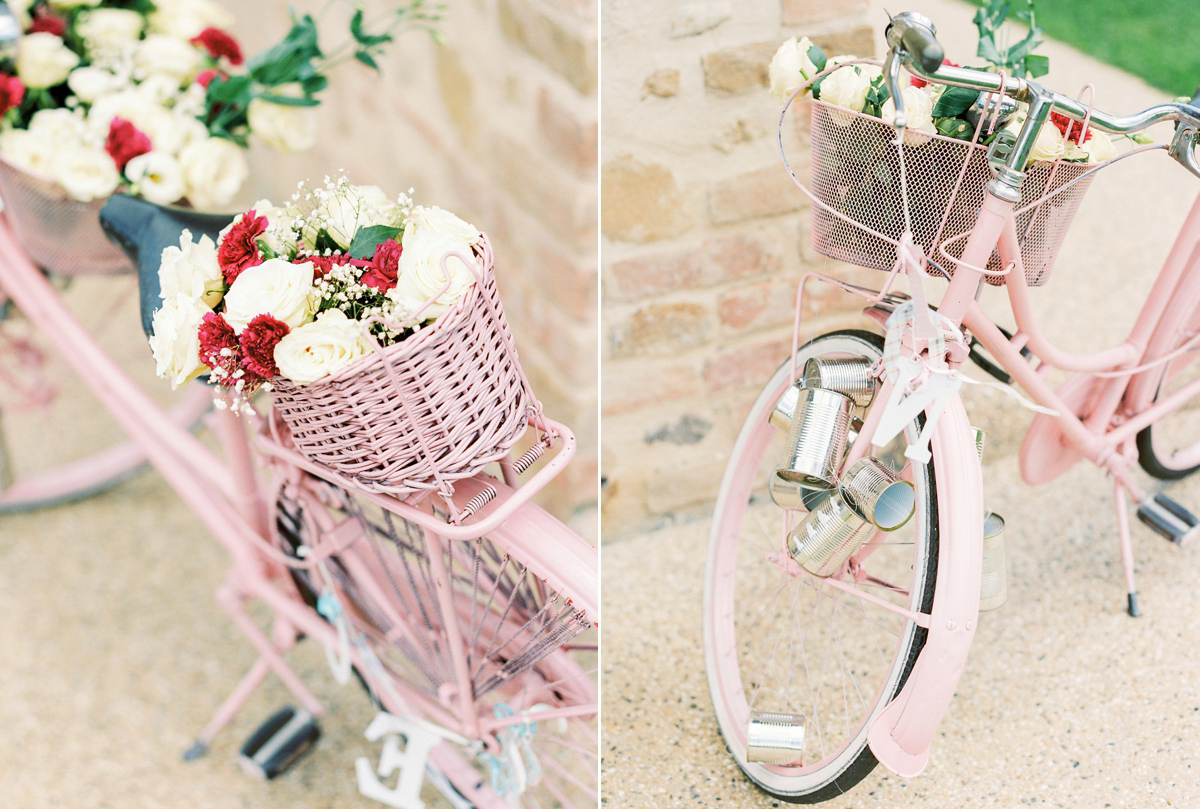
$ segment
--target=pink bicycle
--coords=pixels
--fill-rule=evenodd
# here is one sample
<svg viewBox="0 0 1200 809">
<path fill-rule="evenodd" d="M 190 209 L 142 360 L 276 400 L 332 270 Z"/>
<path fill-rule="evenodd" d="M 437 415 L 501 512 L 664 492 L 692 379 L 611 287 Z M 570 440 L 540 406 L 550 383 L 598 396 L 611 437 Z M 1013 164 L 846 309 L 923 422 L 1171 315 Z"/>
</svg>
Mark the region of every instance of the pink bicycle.
<svg viewBox="0 0 1200 809">
<path fill-rule="evenodd" d="M 136 301 L 137 272 L 88 277 L 86 262 L 72 268 L 77 281 L 65 290 L 61 272 L 38 268 L 7 222 L 0 224 L 0 284 L 8 357 L 35 367 L 43 344 L 83 382 L 131 441 L 69 446 L 82 458 L 38 458 L 37 445 L 53 436 L 33 415 L 15 430 L 0 507 L 30 508 L 86 495 L 115 482 L 144 459 L 151 462 L 228 551 L 233 562 L 216 598 L 260 654 L 184 757 L 200 755 L 270 672 L 279 676 L 301 705 L 272 716 L 242 749 L 242 766 L 265 778 L 281 773 L 316 740 L 320 704 L 282 655 L 303 636 L 321 642 L 340 682 L 356 675 L 381 710 L 366 735 L 383 743 L 379 762 L 356 761 L 359 791 L 391 807 L 418 807 L 421 784 L 429 777 L 455 806 L 591 806 L 598 800 L 597 709 L 594 632 L 599 616 L 597 549 L 530 501 L 575 453 L 574 437 L 567 428 L 531 410 L 530 424 L 539 439 L 530 450 L 455 483 L 451 500 L 420 494 L 394 496 L 371 491 L 296 452 L 279 418 L 269 409 L 247 417 L 219 408 L 204 418 L 219 438 L 220 455 L 186 429 L 213 403 L 213 389 L 195 382 L 169 413 L 126 372 L 125 364 L 152 364 L 143 341 L 139 358 L 117 359 L 81 322 L 67 301 L 95 302 L 95 289 L 112 283 L 124 290 L 115 297 Z M 162 208 L 128 197 L 113 197 L 104 217 L 153 289 L 143 300 L 157 298 L 156 270 L 163 246 L 177 242 L 182 228 L 215 236 L 230 218 Z M 261 629 L 245 610 L 251 599 L 262 601 L 275 615 L 269 632 Z M 50 236 L 67 232 L 62 211 L 38 210 Z M 49 414 L 70 430 L 73 411 L 52 405 Z M 23 384 L 24 394 L 46 393 L 45 386 Z M 101 330 L 122 315 L 103 311 Z M 12 385 L 40 377 L 23 371 Z"/>
<path fill-rule="evenodd" d="M 1096 164 L 1030 161 L 1031 151 L 1054 112 L 1069 126 L 1128 135 L 1162 121 L 1176 122 L 1172 144 L 1168 153 L 1198 177 L 1200 165 L 1193 152 L 1200 125 L 1200 107 L 1179 103 L 1160 104 L 1128 117 L 1113 116 L 1012 75 L 946 66 L 930 20 L 907 12 L 892 19 L 882 77 L 895 101 L 894 124 L 816 99 L 812 108 L 814 246 L 824 254 L 865 266 L 908 273 L 913 295 L 858 287 L 818 276 L 868 300 L 865 314 L 878 330 L 828 332 L 800 346 L 799 301 L 793 353 L 758 395 L 733 449 L 715 506 L 705 582 L 704 637 L 710 692 L 721 734 L 739 767 L 763 791 L 789 802 L 819 802 L 843 794 L 879 764 L 904 777 L 920 773 L 964 666 L 980 612 L 1005 600 L 1002 521 L 984 511 L 979 441 L 960 400 L 958 368 L 970 357 L 1004 383 L 1016 381 L 1039 411 L 1021 449 L 1021 472 L 1028 483 L 1044 483 L 1084 457 L 1112 475 L 1129 614 L 1138 615 L 1127 498 L 1133 497 L 1140 520 L 1175 542 L 1187 542 L 1199 531 L 1196 517 L 1164 495 L 1147 492 L 1133 479 L 1134 464 L 1162 481 L 1183 477 L 1200 467 L 1195 401 L 1200 385 L 1195 359 L 1200 340 L 1200 203 L 1193 207 L 1127 339 L 1090 355 L 1068 353 L 1047 342 L 1031 312 L 1029 288 L 1045 282 L 1067 226 Z M 978 93 L 975 135 L 964 140 L 904 128 L 901 66 L 925 81 Z M 984 281 L 1005 285 L 1018 327 L 1008 335 L 984 314 L 977 300 Z M 923 284 L 928 277 L 949 281 L 936 310 L 925 302 Z M 1051 367 L 1072 373 L 1057 391 L 1042 376 Z M 1022 126 L 1003 127 L 1020 102 L 1026 112 Z M 822 70 L 811 84 L 853 64 Z"/>
</svg>

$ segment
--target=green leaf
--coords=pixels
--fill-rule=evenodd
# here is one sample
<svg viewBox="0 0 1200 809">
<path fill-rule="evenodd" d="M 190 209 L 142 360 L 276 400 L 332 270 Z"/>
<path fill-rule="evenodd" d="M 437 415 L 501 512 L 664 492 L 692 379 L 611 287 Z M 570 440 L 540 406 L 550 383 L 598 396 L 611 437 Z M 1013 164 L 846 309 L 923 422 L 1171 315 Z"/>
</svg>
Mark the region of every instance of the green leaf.
<svg viewBox="0 0 1200 809">
<path fill-rule="evenodd" d="M 326 251 L 337 252 L 341 252 L 341 247 L 330 235 L 326 229 L 322 228 L 318 232 L 314 240 L 314 248 L 317 253 L 325 253 Z"/>
<path fill-rule="evenodd" d="M 360 259 L 373 258 L 377 245 L 397 236 L 402 232 L 402 228 L 380 225 L 361 228 L 356 232 L 348 253 L 353 258 Z"/>
<path fill-rule="evenodd" d="M 285 106 L 308 107 L 318 106 L 320 102 L 316 99 L 304 97 L 287 96 L 269 93 L 263 93 L 259 96 L 262 100 Z"/>
<path fill-rule="evenodd" d="M 1030 54 L 1025 59 L 1025 64 L 1030 77 L 1037 78 L 1046 74 L 1049 70 L 1049 60 L 1047 56 L 1034 54 Z"/>
<path fill-rule="evenodd" d="M 824 70 L 827 65 L 827 57 L 823 50 L 818 46 L 814 44 L 808 50 L 808 59 L 812 62 L 818 73 Z"/>
<path fill-rule="evenodd" d="M 370 34 L 363 29 L 364 10 L 360 8 L 356 12 L 352 18 L 350 24 L 350 31 L 355 41 L 364 46 L 369 47 L 391 42 L 393 38 L 390 34 L 386 33 L 376 35 Z"/>
<path fill-rule="evenodd" d="M 312 16 L 307 14 L 294 22 L 292 27 L 281 42 L 248 60 L 246 64 L 250 75 L 261 84 L 275 86 L 299 80 L 314 73 L 312 61 L 323 56 L 318 45 L 318 33 L 316 24 Z"/>
<path fill-rule="evenodd" d="M 957 118 L 943 118 L 935 120 L 935 128 L 939 134 L 949 137 L 966 140 L 969 140 L 973 135 L 973 128 L 964 120 Z"/>
<path fill-rule="evenodd" d="M 354 53 L 354 58 L 361 63 L 377 71 L 379 70 L 379 66 L 373 57 L 365 50 L 359 50 Z"/>
<path fill-rule="evenodd" d="M 954 87 L 947 87 L 932 110 L 932 117 L 937 118 L 949 117 L 954 118 L 966 111 L 975 101 L 979 97 L 979 92 L 968 88 Z"/>
</svg>

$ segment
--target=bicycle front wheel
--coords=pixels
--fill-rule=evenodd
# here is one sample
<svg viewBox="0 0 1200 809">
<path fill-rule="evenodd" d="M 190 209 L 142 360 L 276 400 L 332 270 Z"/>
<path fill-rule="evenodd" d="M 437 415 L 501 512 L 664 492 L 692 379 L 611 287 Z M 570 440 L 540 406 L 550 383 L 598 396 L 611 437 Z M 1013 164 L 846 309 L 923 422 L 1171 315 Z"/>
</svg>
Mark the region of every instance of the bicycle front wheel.
<svg viewBox="0 0 1200 809">
<path fill-rule="evenodd" d="M 828 580 L 808 574 L 787 553 L 786 534 L 805 517 L 805 511 L 780 508 L 768 494 L 767 479 L 786 457 L 787 432 L 771 424 L 769 417 L 792 380 L 790 359 L 776 372 L 753 405 L 729 459 L 714 512 L 705 582 L 704 638 L 709 687 L 720 731 L 737 764 L 755 784 L 778 799 L 798 803 L 816 803 L 843 793 L 867 775 L 877 763 L 866 742 L 870 722 L 902 688 L 925 641 L 926 631 L 879 601 L 907 611 L 927 612 L 931 609 L 937 562 L 938 527 L 933 465 L 906 464 L 902 448 L 919 430 L 915 420 L 896 443 L 874 454 L 914 484 L 915 514 L 906 526 L 894 532 L 878 532 Z M 782 763 L 747 754 L 751 714 L 784 715 L 794 725 L 803 722 L 803 733 L 791 735 L 796 754 Z M 815 357 L 879 359 L 883 340 L 868 332 L 844 331 L 823 335 L 800 349 L 799 363 Z M 870 595 L 877 601 L 862 600 L 854 592 Z"/>
<path fill-rule="evenodd" d="M 334 593 L 369 653 L 367 665 L 360 670 L 377 701 L 397 715 L 422 718 L 466 737 L 472 744 L 459 747 L 447 741 L 437 753 L 444 773 L 462 795 L 478 806 L 595 807 L 598 797 L 598 763 L 595 631 L 590 617 L 574 604 L 569 583 L 596 573 L 577 566 L 552 575 L 514 551 L 502 532 L 519 529 L 548 544 L 581 540 L 536 506 L 525 505 L 496 533 L 473 540 L 447 540 L 338 487 L 309 478 L 299 498 L 284 490 L 277 501 L 276 523 L 284 550 L 296 555 L 298 547 L 319 548 L 332 543 L 340 549 L 326 561 L 324 573 L 295 571 L 294 577 L 301 594 L 315 607 L 319 596 Z M 568 582 L 561 591 L 547 584 L 546 579 Z"/>
<path fill-rule="evenodd" d="M 1146 356 L 1149 362 L 1156 357 L 1175 356 L 1164 364 L 1147 370 L 1131 387 L 1150 384 L 1154 393 L 1152 402 L 1159 403 L 1200 377 L 1200 345 L 1194 345 L 1200 329 L 1200 284 L 1192 284 L 1191 289 L 1176 297 L 1162 319 L 1151 344 L 1154 354 Z M 1200 396 L 1194 396 L 1180 407 L 1161 416 L 1139 433 L 1136 441 L 1139 454 L 1139 463 L 1147 473 L 1162 480 L 1181 479 L 1200 469 Z"/>
</svg>

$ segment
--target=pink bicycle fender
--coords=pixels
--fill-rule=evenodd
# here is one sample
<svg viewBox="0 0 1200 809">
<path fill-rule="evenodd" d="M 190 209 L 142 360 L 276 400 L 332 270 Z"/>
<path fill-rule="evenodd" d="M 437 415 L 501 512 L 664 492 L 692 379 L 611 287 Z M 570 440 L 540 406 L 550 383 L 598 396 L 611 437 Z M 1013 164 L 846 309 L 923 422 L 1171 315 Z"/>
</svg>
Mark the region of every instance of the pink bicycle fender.
<svg viewBox="0 0 1200 809">
<path fill-rule="evenodd" d="M 870 748 L 883 767 L 902 777 L 919 775 L 926 766 L 934 734 L 955 692 L 976 629 L 981 581 L 983 517 L 982 474 L 961 400 L 956 395 L 947 405 L 939 421 L 931 444 L 937 473 L 940 538 L 935 592 L 927 640 L 903 689 L 873 721 L 867 735 Z"/>
</svg>

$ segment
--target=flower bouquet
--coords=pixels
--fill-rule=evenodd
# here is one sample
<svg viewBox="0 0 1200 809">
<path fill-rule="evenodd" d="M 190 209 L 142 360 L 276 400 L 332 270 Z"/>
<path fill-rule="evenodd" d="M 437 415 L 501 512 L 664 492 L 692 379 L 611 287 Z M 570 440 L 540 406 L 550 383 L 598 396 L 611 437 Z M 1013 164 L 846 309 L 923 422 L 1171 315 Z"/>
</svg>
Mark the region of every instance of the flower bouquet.
<svg viewBox="0 0 1200 809">
<path fill-rule="evenodd" d="M 859 265 L 890 270 L 896 261 L 896 243 L 906 228 L 904 209 L 907 205 L 914 240 L 933 261 L 951 271 L 942 250 L 957 258 L 973 225 L 991 175 L 987 162 L 987 147 L 1002 129 L 1017 132 L 1026 119 L 1026 107 L 1007 100 L 997 107 L 995 95 L 908 78 L 900 91 L 907 121 L 902 150 L 895 148 L 895 106 L 878 65 L 846 55 L 829 58 L 808 39 L 790 39 L 777 50 L 769 69 L 772 95 L 783 100 L 812 91 L 812 190 L 815 200 L 811 243 L 820 253 Z M 1111 138 L 1057 113 L 1037 136 L 1017 210 L 1017 224 L 1026 279 L 1031 286 L 1045 283 L 1063 238 L 1091 179 L 1089 170 L 1118 156 Z M 992 0 L 975 15 L 980 34 L 979 55 L 1012 75 L 1043 75 L 1049 67 L 1046 59 L 1031 52 L 1041 39 L 1031 9 L 1024 18 L 1032 25 L 1027 36 L 1007 49 L 997 47 L 995 33 L 1008 12 L 1008 0 Z M 999 254 L 994 252 L 987 265 L 990 283 L 1003 283 Z M 901 189 L 902 167 L 907 195 Z"/>
<path fill-rule="evenodd" d="M 539 407 L 521 370 L 496 289 L 489 241 L 471 225 L 440 208 L 416 206 L 406 194 L 392 200 L 376 187 L 350 185 L 343 176 L 316 189 L 303 186 L 284 207 L 262 200 L 213 240 L 183 232 L 179 246 L 165 249 L 159 275 L 163 301 L 153 320 L 151 343 L 159 374 L 177 385 L 202 374 L 230 393 L 234 408 L 250 412 L 250 398 L 256 390 L 269 391 L 299 452 L 375 491 L 403 494 L 432 489 L 444 492 L 453 480 L 472 475 L 506 454 Z"/>
<path fill-rule="evenodd" d="M 319 45 L 317 20 L 310 15 L 296 17 L 282 42 L 248 59 L 229 30 L 235 20 L 212 0 L 15 0 L 9 4 L 22 31 L 12 62 L 0 64 L 0 189 L 17 235 L 40 265 L 63 274 L 123 272 L 129 268 L 123 255 L 104 238 L 95 219 L 104 199 L 118 190 L 164 205 L 180 204 L 201 210 L 219 210 L 231 203 L 249 174 L 244 151 L 252 134 L 272 148 L 294 153 L 311 147 L 316 135 L 315 107 L 333 66 L 352 58 L 371 67 L 401 22 L 425 26 L 437 18 L 418 0 L 388 12 L 384 21 L 365 22 L 362 9 L 353 14 L 346 41 L 326 52 Z"/>
</svg>

